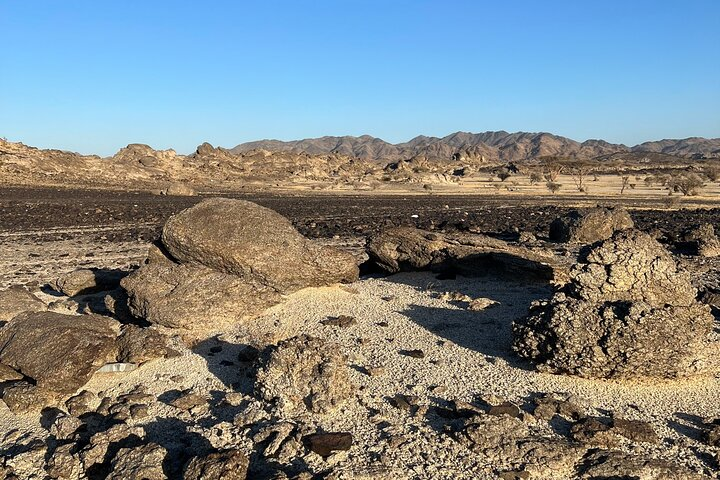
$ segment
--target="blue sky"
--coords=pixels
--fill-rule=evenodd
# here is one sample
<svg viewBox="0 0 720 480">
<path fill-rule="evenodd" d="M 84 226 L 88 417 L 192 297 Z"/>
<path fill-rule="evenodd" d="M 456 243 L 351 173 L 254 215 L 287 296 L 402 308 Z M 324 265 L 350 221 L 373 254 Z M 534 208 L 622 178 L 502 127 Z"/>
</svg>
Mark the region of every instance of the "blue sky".
<svg viewBox="0 0 720 480">
<path fill-rule="evenodd" d="M 0 136 L 36 146 L 110 155 L 128 143 L 138 142 L 188 153 L 204 141 L 227 147 L 246 141 L 265 138 L 291 139 L 329 135 L 374 135 L 395 143 L 420 134 L 442 136 L 455 131 L 548 131 L 580 140 L 598 138 L 629 144 L 660 138 L 720 137 L 720 0 L 490 1 L 166 1 L 0 0 Z"/>
</svg>

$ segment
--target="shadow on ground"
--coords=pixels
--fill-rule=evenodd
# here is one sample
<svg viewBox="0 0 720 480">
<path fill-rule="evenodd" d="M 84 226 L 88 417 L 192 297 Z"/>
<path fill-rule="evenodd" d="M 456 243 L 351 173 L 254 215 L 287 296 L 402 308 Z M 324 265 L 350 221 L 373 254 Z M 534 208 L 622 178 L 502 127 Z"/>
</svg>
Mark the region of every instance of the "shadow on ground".
<svg viewBox="0 0 720 480">
<path fill-rule="evenodd" d="M 447 279 L 447 275 L 441 275 L 442 281 L 427 273 L 403 273 L 387 277 L 388 281 L 403 284 L 439 297 L 446 292 L 455 292 L 466 295 L 472 299 L 487 298 L 498 303 L 481 310 L 475 311 L 468 308 L 469 302 L 460 300 L 447 302 L 452 306 L 444 308 L 414 305 L 400 312 L 414 322 L 441 337 L 458 345 L 485 354 L 490 362 L 500 357 L 515 368 L 530 369 L 530 364 L 516 356 L 512 351 L 512 322 L 526 314 L 532 301 L 551 297 L 552 289 L 548 283 L 519 281 L 506 276 L 490 275 L 479 277 L 465 277 L 458 275 L 453 279 Z"/>
</svg>

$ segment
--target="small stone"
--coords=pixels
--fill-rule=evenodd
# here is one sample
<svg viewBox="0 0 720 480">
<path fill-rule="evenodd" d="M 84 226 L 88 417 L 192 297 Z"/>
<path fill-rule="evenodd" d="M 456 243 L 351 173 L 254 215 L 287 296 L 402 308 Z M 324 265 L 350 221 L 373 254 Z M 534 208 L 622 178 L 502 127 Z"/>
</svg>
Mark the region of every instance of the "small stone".
<svg viewBox="0 0 720 480">
<path fill-rule="evenodd" d="M 468 310 L 475 311 L 480 311 L 484 310 L 489 307 L 498 304 L 498 302 L 491 299 L 485 298 L 477 298 L 470 301 L 468 305 Z"/>
<path fill-rule="evenodd" d="M 170 405 L 181 410 L 188 411 L 192 409 L 200 406 L 207 405 L 206 399 L 202 396 L 198 394 L 191 391 L 185 391 L 177 398 L 169 402 Z"/>
<path fill-rule="evenodd" d="M 21 380 L 23 379 L 23 375 L 12 368 L 7 366 L 3 364 L 0 364 L 0 383 L 10 381 Z"/>
<path fill-rule="evenodd" d="M 240 406 L 245 399 L 245 397 L 242 393 L 236 392 L 227 392 L 225 395 L 224 402 L 229 405 L 235 407 Z"/>
<path fill-rule="evenodd" d="M 54 421 L 50 428 L 50 434 L 55 436 L 56 439 L 61 440 L 65 440 L 70 439 L 83 424 L 83 422 L 74 416 L 61 414 Z"/>
<path fill-rule="evenodd" d="M 324 457 L 328 456 L 335 451 L 346 451 L 351 448 L 353 441 L 352 434 L 347 432 L 330 432 L 328 433 L 318 433 L 306 436 L 305 440 L 310 450 Z"/>
<path fill-rule="evenodd" d="M 425 353 L 420 349 L 415 349 L 411 350 L 402 350 L 399 352 L 403 355 L 408 356 L 414 358 L 421 359 L 425 357 Z"/>
<path fill-rule="evenodd" d="M 98 400 L 95 394 L 86 390 L 84 390 L 79 393 L 69 398 L 65 403 L 65 405 L 71 415 L 78 417 L 95 409 L 92 405 Z"/>
<path fill-rule="evenodd" d="M 375 366 L 377 367 L 366 367 L 365 369 L 368 375 L 372 377 L 380 376 L 385 374 L 385 368 L 380 366 Z"/>
<path fill-rule="evenodd" d="M 519 418 L 521 412 L 520 408 L 516 405 L 510 402 L 504 402 L 499 405 L 493 406 L 490 407 L 487 413 L 490 415 L 508 415 L 512 417 Z"/>
<path fill-rule="evenodd" d="M 397 408 L 403 410 L 409 411 L 412 407 L 417 405 L 418 397 L 413 395 L 396 394 L 395 396 L 390 399 L 390 403 Z"/>
<path fill-rule="evenodd" d="M 343 328 L 346 328 L 351 326 L 357 324 L 357 320 L 354 317 L 345 315 L 341 315 L 336 317 L 330 317 L 320 322 L 324 325 L 331 326 L 335 326 Z"/>
<path fill-rule="evenodd" d="M 653 428 L 648 422 L 637 420 L 627 420 L 618 418 L 614 418 L 612 425 L 612 431 L 624 437 L 637 442 L 643 442 L 655 444 L 659 443 L 659 437 Z"/>
<path fill-rule="evenodd" d="M 247 473 L 249 462 L 247 457 L 239 450 L 228 450 L 224 451 L 211 453 L 203 457 L 195 457 L 190 460 L 183 471 L 183 480 L 245 480 L 247 477 Z"/>
<path fill-rule="evenodd" d="M 445 394 L 448 390 L 447 387 L 439 385 L 435 385 L 430 387 L 430 389 L 434 394 L 441 395 Z"/>
</svg>

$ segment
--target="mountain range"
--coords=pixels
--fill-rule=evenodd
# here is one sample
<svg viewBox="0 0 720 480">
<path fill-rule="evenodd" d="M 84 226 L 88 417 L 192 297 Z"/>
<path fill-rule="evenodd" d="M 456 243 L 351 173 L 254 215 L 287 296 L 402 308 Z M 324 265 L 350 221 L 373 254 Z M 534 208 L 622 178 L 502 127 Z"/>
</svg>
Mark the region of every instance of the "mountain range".
<svg viewBox="0 0 720 480">
<path fill-rule="evenodd" d="M 720 138 L 708 139 L 697 137 L 682 139 L 668 139 L 647 142 L 631 147 L 621 144 L 614 144 L 601 140 L 589 140 L 582 142 L 545 132 L 540 133 L 495 131 L 479 133 L 458 132 L 442 137 L 418 136 L 407 142 L 395 144 L 368 135 L 358 136 L 328 136 L 317 138 L 290 141 L 264 140 L 242 143 L 229 150 L 234 153 L 242 153 L 258 149 L 276 152 L 317 155 L 334 153 L 377 162 L 405 160 L 420 157 L 431 160 L 449 160 L 461 157 L 481 158 L 488 161 L 514 162 L 550 156 L 584 159 L 593 159 L 613 156 L 620 153 L 638 157 L 650 154 L 657 159 L 664 156 L 700 159 L 705 158 L 720 158 Z"/>
</svg>

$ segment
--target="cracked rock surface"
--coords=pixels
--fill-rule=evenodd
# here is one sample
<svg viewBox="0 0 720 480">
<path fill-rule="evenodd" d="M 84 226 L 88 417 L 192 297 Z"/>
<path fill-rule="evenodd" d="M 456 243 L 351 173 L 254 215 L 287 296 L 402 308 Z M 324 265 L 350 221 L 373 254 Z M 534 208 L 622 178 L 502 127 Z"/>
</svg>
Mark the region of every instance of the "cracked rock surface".
<svg viewBox="0 0 720 480">
<path fill-rule="evenodd" d="M 547 301 L 537 301 L 531 306 L 529 314 L 514 324 L 514 349 L 520 356 L 531 359 L 541 371 L 572 374 L 590 378 L 679 377 L 702 371 L 705 367 L 713 324 L 710 308 L 696 301 L 697 293 L 687 273 L 678 271 L 674 260 L 664 248 L 648 235 L 637 231 L 618 232 L 610 239 L 586 250 L 571 272 L 571 282 Z"/>
</svg>

